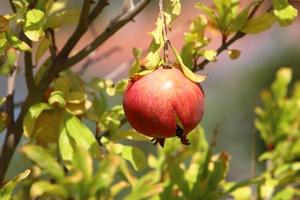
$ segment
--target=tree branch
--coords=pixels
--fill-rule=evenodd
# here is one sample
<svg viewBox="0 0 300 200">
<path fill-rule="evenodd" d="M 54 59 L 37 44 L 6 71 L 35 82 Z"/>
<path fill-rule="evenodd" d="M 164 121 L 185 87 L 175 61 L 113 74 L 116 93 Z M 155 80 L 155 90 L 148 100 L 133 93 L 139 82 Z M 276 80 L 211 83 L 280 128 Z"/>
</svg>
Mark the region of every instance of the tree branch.
<svg viewBox="0 0 300 200">
<path fill-rule="evenodd" d="M 5 105 L 5 109 L 7 116 L 7 130 L 1 152 L 0 153 L 0 187 L 3 185 L 6 172 L 11 159 L 10 153 L 14 151 L 14 146 L 15 136 L 16 138 L 14 127 L 15 129 L 14 108 L 14 94 L 15 84 L 17 73 L 17 63 L 19 59 L 19 53 L 17 50 L 17 57 L 13 72 L 12 73 L 8 78 L 7 89 L 7 93 Z"/>
<path fill-rule="evenodd" d="M 68 56 L 72 50 L 76 45 L 80 39 L 88 29 L 89 26 L 92 22 L 98 15 L 108 3 L 108 0 L 99 0 L 99 1 L 95 7 L 90 15 L 89 14 L 92 1 L 93 0 L 84 0 L 81 13 L 79 22 L 75 30 L 66 43 L 61 51 L 58 56 L 60 58 L 67 58 Z"/>
<path fill-rule="evenodd" d="M 239 31 L 229 40 L 227 41 L 222 41 L 222 42 L 221 46 L 217 49 L 217 55 L 218 55 L 224 51 L 224 50 L 228 49 L 229 46 L 238 40 L 242 38 L 246 35 L 246 33 Z M 262 0 L 258 2 L 256 6 L 254 6 L 254 7 L 250 13 L 248 17 L 248 19 L 253 18 L 257 11 L 264 1 L 265 0 Z M 197 64 L 195 68 L 193 70 L 194 72 L 199 70 L 203 70 L 204 68 L 210 61 L 209 61 L 206 59 L 201 62 L 202 63 Z M 272 7 L 268 9 L 267 8 L 267 12 L 271 10 L 272 8 Z"/>
<path fill-rule="evenodd" d="M 13 2 L 13 0 L 9 0 L 10 5 L 13 12 L 16 13 L 16 11 L 17 11 L 15 6 Z"/>
<path fill-rule="evenodd" d="M 28 92 L 32 95 L 36 90 L 36 86 L 34 81 L 33 72 L 33 68 L 34 68 L 32 60 L 32 53 L 30 52 L 25 52 L 24 56 L 25 70 L 25 76 L 26 84 Z M 28 40 L 27 42 L 31 47 L 31 41 Z"/>
<path fill-rule="evenodd" d="M 115 33 L 121 28 L 135 17 L 151 0 L 141 0 L 134 8 L 128 11 L 128 12 L 116 17 L 115 19 L 111 21 L 104 31 L 91 43 L 84 48 L 75 55 L 66 61 L 61 69 L 61 71 L 65 70 L 76 64 L 82 60 L 93 51 L 96 49 Z"/>
</svg>

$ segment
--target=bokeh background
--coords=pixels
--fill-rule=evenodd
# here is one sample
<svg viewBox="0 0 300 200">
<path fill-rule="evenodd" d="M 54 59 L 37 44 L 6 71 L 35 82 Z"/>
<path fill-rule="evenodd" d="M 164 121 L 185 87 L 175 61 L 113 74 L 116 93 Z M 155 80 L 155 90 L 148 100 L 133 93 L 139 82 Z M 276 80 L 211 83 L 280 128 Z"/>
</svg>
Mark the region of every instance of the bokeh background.
<svg viewBox="0 0 300 200">
<path fill-rule="evenodd" d="M 230 60 L 225 51 L 220 55 L 217 62 L 208 64 L 203 71 L 199 72 L 209 74 L 208 79 L 202 84 L 206 95 L 206 110 L 202 125 L 206 131 L 208 140 L 211 141 L 213 133 L 217 133 L 217 145 L 215 151 L 228 151 L 231 155 L 229 180 L 241 180 L 252 176 L 254 169 L 258 172 L 263 168 L 262 164 L 256 162 L 255 158 L 264 147 L 253 124 L 255 106 L 260 105 L 260 91 L 269 87 L 277 69 L 284 66 L 293 68 L 294 74 L 293 82 L 300 79 L 300 21 L 298 16 L 296 23 L 287 27 L 280 27 L 276 24 L 269 30 L 263 33 L 255 35 L 248 35 L 230 47 L 242 51 L 240 58 L 234 61 Z M 131 22 L 114 35 L 93 53 L 93 58 L 103 57 L 97 62 L 92 63 L 87 69 L 83 78 L 87 80 L 96 76 L 118 80 L 126 77 L 130 63 L 133 58 L 132 50 L 135 46 L 146 50 L 152 38 L 147 34 L 153 30 L 158 12 L 158 1 L 154 0 L 150 5 Z M 195 9 L 194 4 L 200 0 L 182 0 L 182 14 L 174 23 L 172 32 L 169 33 L 169 38 L 174 46 L 180 49 L 183 43 L 183 34 L 187 29 L 192 18 L 200 14 L 199 10 Z M 76 51 L 83 47 L 93 39 L 93 33 L 100 33 L 109 21 L 121 11 L 122 0 L 111 0 L 110 4 L 95 22 L 93 31 L 88 32 L 76 47 Z M 24 67 L 21 61 L 17 80 L 15 101 L 19 102 L 23 100 L 26 94 L 24 78 L 23 77 Z M 73 25 L 68 25 L 56 32 L 57 44 L 60 48 L 74 29 Z M 8 174 L 9 178 L 22 170 L 24 159 L 20 156 L 15 156 Z M 217 48 L 220 44 L 220 34 L 213 30 L 208 30 L 207 34 L 212 40 L 211 48 Z M 4 15 L 12 12 L 7 1 L 1 1 L 0 14 Z M 5 96 L 6 88 L 6 77 L 0 77 L 0 96 Z M 69 0 L 68 8 L 79 8 L 82 0 Z M 73 69 L 79 71 L 86 61 L 82 61 Z M 292 1 L 293 5 L 300 9 L 300 2 Z M 0 134 L 0 145 L 2 145 L 4 134 Z M 243 0 L 242 5 L 248 4 L 252 0 Z M 212 1 L 202 1 L 210 5 Z M 268 7 L 267 0 L 264 7 Z M 115 102 L 122 101 L 115 98 Z M 149 144 L 148 148 L 154 148 Z M 114 52 L 107 55 L 110 51 Z"/>
</svg>

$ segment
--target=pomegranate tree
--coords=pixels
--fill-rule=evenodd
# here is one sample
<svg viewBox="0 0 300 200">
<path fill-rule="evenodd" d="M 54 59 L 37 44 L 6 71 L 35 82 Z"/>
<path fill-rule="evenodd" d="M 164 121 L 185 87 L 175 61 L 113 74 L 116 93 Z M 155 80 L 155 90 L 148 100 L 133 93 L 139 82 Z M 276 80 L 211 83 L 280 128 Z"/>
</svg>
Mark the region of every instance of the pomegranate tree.
<svg viewBox="0 0 300 200">
<path fill-rule="evenodd" d="M 188 145 L 189 141 L 186 137 L 188 133 L 194 129 L 201 120 L 204 112 L 204 94 L 200 85 L 187 78 L 178 68 L 170 66 L 164 66 L 158 68 L 149 74 L 136 80 L 135 78 L 131 79 L 124 96 L 123 103 L 126 118 L 134 129 L 143 134 L 148 136 L 153 137 L 154 144 L 158 143 L 163 147 L 165 138 L 178 136 L 183 144 Z"/>
</svg>

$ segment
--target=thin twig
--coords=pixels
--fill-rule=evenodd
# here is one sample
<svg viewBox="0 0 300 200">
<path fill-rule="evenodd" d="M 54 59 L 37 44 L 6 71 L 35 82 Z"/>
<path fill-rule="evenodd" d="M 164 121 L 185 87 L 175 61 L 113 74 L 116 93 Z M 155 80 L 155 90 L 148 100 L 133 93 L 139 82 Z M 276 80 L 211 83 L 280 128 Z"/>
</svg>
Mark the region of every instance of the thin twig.
<svg viewBox="0 0 300 200">
<path fill-rule="evenodd" d="M 218 55 L 224 51 L 224 50 L 228 49 L 229 46 L 238 40 L 242 38 L 246 35 L 246 33 L 239 31 L 232 37 L 232 38 L 227 41 L 226 42 L 222 40 L 222 44 L 221 45 L 217 50 L 217 55 Z M 211 61 L 209 61 L 206 59 L 203 60 L 203 61 L 195 66 L 193 70 L 194 72 L 197 71 L 205 69 L 203 68 Z M 264 0 L 261 0 L 252 10 L 249 15 L 248 18 L 249 19 L 253 17 L 255 17 L 254 16 L 261 5 L 262 5 L 263 1 Z M 272 6 L 271 8 L 267 9 L 267 11 L 271 11 L 269 10 L 272 9 Z"/>
<path fill-rule="evenodd" d="M 13 2 L 13 0 L 9 0 L 10 5 L 13 12 L 16 13 L 17 11 L 17 10 Z"/>
<path fill-rule="evenodd" d="M 88 28 L 88 18 L 92 1 L 90 0 L 84 0 L 78 24 L 75 30 L 66 43 L 61 51 L 59 55 L 59 57 L 63 58 L 67 58 L 67 57 L 72 50 L 76 45 L 78 42 L 78 41 L 87 30 Z"/>
<path fill-rule="evenodd" d="M 36 86 L 34 80 L 33 74 L 33 70 L 34 66 L 32 60 L 32 53 L 30 52 L 25 52 L 24 56 L 25 70 L 25 77 L 27 89 L 31 96 L 32 95 L 34 94 L 36 90 Z M 31 41 L 29 40 L 25 41 L 31 46 L 32 46 Z"/>
<path fill-rule="evenodd" d="M 82 60 L 93 51 L 96 49 L 115 33 L 121 28 L 135 17 L 140 11 L 144 9 L 144 7 L 152 0 L 141 0 L 135 7 L 128 12 L 118 17 L 111 21 L 104 31 L 99 35 L 98 34 L 97 38 L 88 45 L 85 47 L 75 55 L 66 61 L 61 69 L 61 70 L 65 70 L 76 64 Z"/>
</svg>

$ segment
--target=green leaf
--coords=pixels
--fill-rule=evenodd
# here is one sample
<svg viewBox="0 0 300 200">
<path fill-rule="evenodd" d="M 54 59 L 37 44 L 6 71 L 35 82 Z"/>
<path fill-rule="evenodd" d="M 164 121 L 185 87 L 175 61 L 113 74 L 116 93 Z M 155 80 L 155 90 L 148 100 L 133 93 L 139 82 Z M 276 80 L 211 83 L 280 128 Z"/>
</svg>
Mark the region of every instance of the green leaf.
<svg viewBox="0 0 300 200">
<path fill-rule="evenodd" d="M 216 17 L 214 9 L 211 8 L 206 6 L 204 3 L 199 2 L 199 3 L 196 4 L 196 8 L 200 9 L 203 12 L 208 16 L 214 25 L 218 24 L 217 23 L 217 17 Z"/>
<path fill-rule="evenodd" d="M 203 47 L 208 44 L 209 40 L 205 37 L 205 30 L 208 24 L 208 22 L 205 16 L 204 15 L 200 15 L 200 16 L 195 18 L 190 25 L 189 30 L 188 32 L 184 34 L 184 38 L 186 43 L 189 43 L 194 44 L 194 48 L 199 48 Z"/>
<path fill-rule="evenodd" d="M 39 63 L 38 62 L 42 56 L 46 53 L 49 48 L 51 44 L 51 42 L 49 38 L 45 37 L 46 38 L 42 39 L 36 51 L 35 58 L 35 63 Z"/>
<path fill-rule="evenodd" d="M 109 154 L 105 159 L 101 161 L 97 169 L 96 173 L 93 177 L 92 191 L 101 191 L 101 189 L 104 189 L 110 187 L 114 180 L 114 177 L 116 173 L 120 163 L 120 158 Z"/>
<path fill-rule="evenodd" d="M 93 161 L 91 156 L 87 149 L 83 148 L 79 146 L 76 146 L 74 153 L 74 158 L 72 164 L 73 162 L 73 167 L 75 167 L 78 169 L 83 173 L 84 179 L 89 181 L 92 177 L 93 169 Z"/>
<path fill-rule="evenodd" d="M 181 56 L 183 62 L 187 67 L 191 69 L 193 67 L 194 61 L 193 63 L 194 59 L 194 44 L 190 42 L 188 43 L 186 43 L 181 50 L 180 56 Z"/>
<path fill-rule="evenodd" d="M 241 53 L 239 50 L 235 49 L 229 49 L 227 52 L 230 59 L 234 60 L 239 58 L 239 57 Z"/>
<path fill-rule="evenodd" d="M 85 102 L 87 99 L 87 95 L 86 97 L 85 93 L 81 92 L 70 92 L 66 97 L 66 101 L 69 103 L 75 104 L 79 104 Z"/>
<path fill-rule="evenodd" d="M 0 56 L 5 53 L 5 52 L 7 45 L 7 40 L 4 33 L 0 33 Z"/>
<path fill-rule="evenodd" d="M 46 170 L 44 171 L 52 176 L 58 181 L 62 180 L 64 177 L 64 172 L 62 168 L 52 155 L 47 152 L 46 150 L 39 146 L 35 145 L 26 145 L 22 147 L 22 151 L 29 159 L 33 161 L 44 170 Z"/>
<path fill-rule="evenodd" d="M 165 0 L 164 3 L 163 8 L 164 6 L 164 13 L 165 21 L 168 26 L 170 26 L 172 22 L 176 19 L 176 17 L 180 15 L 181 9 L 181 5 L 180 0 Z"/>
<path fill-rule="evenodd" d="M 11 45 L 17 49 L 21 51 L 30 52 L 31 52 L 31 47 L 29 45 L 22 41 L 17 37 L 10 32 L 8 31 L 6 33 L 5 32 L 6 38 Z"/>
<path fill-rule="evenodd" d="M 26 137 L 30 137 L 33 133 L 34 128 L 36 119 L 38 118 L 41 113 L 45 110 L 50 110 L 51 108 L 48 104 L 44 103 L 39 103 L 30 107 L 24 118 L 23 123 L 23 133 Z"/>
<path fill-rule="evenodd" d="M 65 113 L 64 116 L 65 124 L 68 134 L 74 141 L 77 145 L 81 146 L 90 151 L 90 152 L 93 156 L 97 156 L 99 152 L 99 145 L 90 129 L 87 127 L 75 116 Z"/>
<path fill-rule="evenodd" d="M 294 199 L 295 196 L 294 196 L 296 193 L 296 189 L 292 187 L 287 186 L 287 187 L 277 192 L 275 196 L 271 199 L 274 200 L 290 200 Z M 298 191 L 298 196 L 300 195 Z"/>
<path fill-rule="evenodd" d="M 0 33 L 6 32 L 8 30 L 9 26 L 9 22 L 4 16 L 0 15 Z"/>
<path fill-rule="evenodd" d="M 12 199 L 12 195 L 13 191 L 17 185 L 17 184 L 23 180 L 28 177 L 31 172 L 28 168 L 27 170 L 13 178 L 13 180 L 12 180 L 7 183 L 1 188 L 0 189 L 0 199 L 3 200 L 8 200 Z"/>
<path fill-rule="evenodd" d="M 194 73 L 187 67 L 185 65 L 182 60 L 182 59 L 179 54 L 175 48 L 172 48 L 173 51 L 176 57 L 177 61 L 179 65 L 178 67 L 183 71 L 184 75 L 192 81 L 195 82 L 199 83 L 205 80 L 208 77 L 205 75 L 199 75 L 195 73 Z"/>
<path fill-rule="evenodd" d="M 273 93 L 274 94 L 276 99 L 278 100 L 286 96 L 287 94 L 289 82 L 290 84 L 292 77 L 292 72 L 290 68 L 281 68 L 281 69 L 277 71 L 276 75 L 276 79 L 272 84 L 271 88 Z"/>
<path fill-rule="evenodd" d="M 64 98 L 64 94 L 60 91 L 53 91 L 50 95 L 49 99 L 48 100 L 49 104 L 55 107 L 62 108 L 64 108 L 66 105 L 67 104 Z"/>
<path fill-rule="evenodd" d="M 249 20 L 248 20 L 246 24 L 242 30 L 242 32 L 249 34 L 253 34 L 262 32 L 272 27 L 272 26 L 276 20 L 273 14 L 268 12 L 269 13 L 265 13 L 257 17 L 252 18 Z"/>
<path fill-rule="evenodd" d="M 1 66 L 0 67 L 0 75 L 7 75 L 11 73 L 15 64 L 17 57 L 16 52 L 14 48 L 10 48 L 6 53 L 6 56 L 4 64 Z"/>
<path fill-rule="evenodd" d="M 217 18 L 217 22 L 218 26 L 222 33 L 223 32 L 225 33 L 229 30 L 227 30 L 232 23 L 236 15 L 239 8 L 239 0 L 213 0 L 215 6 L 218 14 Z"/>
<path fill-rule="evenodd" d="M 73 159 L 74 155 L 74 150 L 70 136 L 68 134 L 67 130 L 65 126 L 65 121 L 63 121 L 60 123 L 59 132 L 59 137 L 58 141 L 59 151 L 63 161 L 65 161 L 65 165 L 68 167 Z"/>
<path fill-rule="evenodd" d="M 145 168 L 146 164 L 146 159 L 144 154 L 139 148 L 130 146 L 123 146 L 122 151 L 122 157 L 127 160 L 131 163 L 135 170 L 139 171 Z"/>
<path fill-rule="evenodd" d="M 161 59 L 160 58 L 160 51 L 163 47 L 164 45 L 163 30 L 164 24 L 163 20 L 159 17 L 156 22 L 156 29 L 149 34 L 153 37 L 153 39 L 148 50 L 148 53 L 145 59 L 148 61 L 145 63 L 145 67 L 149 69 L 152 69 L 159 65 Z"/>
<path fill-rule="evenodd" d="M 184 197 L 187 198 L 189 194 L 189 190 L 187 182 L 184 178 L 183 174 L 186 173 L 179 167 L 179 163 L 174 162 L 175 165 L 168 165 L 168 170 L 170 173 L 170 175 L 171 181 L 178 185 L 179 188 L 183 194 Z"/>
<path fill-rule="evenodd" d="M 63 186 L 56 184 L 51 183 L 47 181 L 38 181 L 33 183 L 30 189 L 30 196 L 34 199 L 38 198 L 38 197 L 43 195 L 46 194 L 49 196 L 58 196 L 62 198 L 63 199 L 67 199 L 68 195 L 68 192 Z"/>
<path fill-rule="evenodd" d="M 216 61 L 217 53 L 215 50 L 204 50 L 203 52 L 203 56 L 209 61 L 211 62 L 215 62 Z"/>
<path fill-rule="evenodd" d="M 25 22 L 24 27 L 24 32 L 27 37 L 31 40 L 34 41 L 38 41 L 42 38 L 43 38 L 45 34 L 43 30 L 43 27 L 46 21 L 45 14 L 43 11 L 36 9 L 30 9 L 26 14 Z"/>
<path fill-rule="evenodd" d="M 235 32 L 240 31 L 245 26 L 247 22 L 250 9 L 254 4 L 255 3 L 251 3 L 251 4 L 242 10 L 235 18 L 232 22 L 230 27 L 230 31 Z"/>
<path fill-rule="evenodd" d="M 52 15 L 50 15 L 47 19 L 47 21 L 45 25 L 44 26 L 45 30 L 47 28 L 58 28 L 64 24 L 72 24 L 77 23 L 80 17 L 80 15 L 81 11 L 78 9 L 74 9 L 72 10 L 64 10 L 57 12 Z"/>
<path fill-rule="evenodd" d="M 252 191 L 250 187 L 243 187 L 241 188 L 240 188 L 236 190 L 232 193 L 232 195 L 234 198 L 234 200 L 251 200 L 252 198 Z"/>
<path fill-rule="evenodd" d="M 289 4 L 288 0 L 272 0 L 272 3 L 274 7 L 274 11 L 273 12 L 279 22 L 280 25 L 282 26 L 286 26 L 291 24 L 296 18 L 298 14 L 298 11 L 294 7 Z"/>
</svg>

